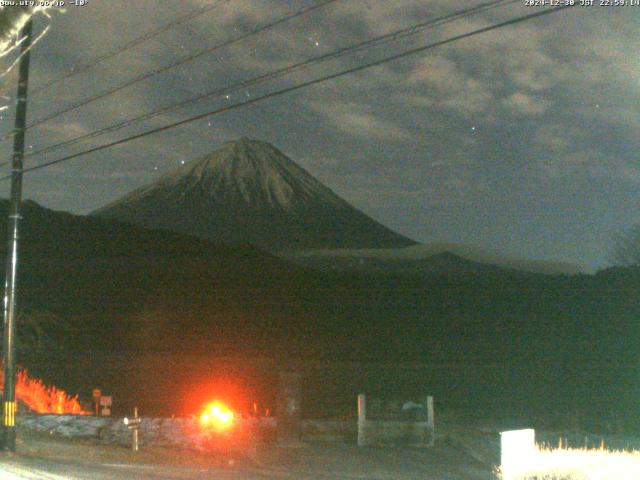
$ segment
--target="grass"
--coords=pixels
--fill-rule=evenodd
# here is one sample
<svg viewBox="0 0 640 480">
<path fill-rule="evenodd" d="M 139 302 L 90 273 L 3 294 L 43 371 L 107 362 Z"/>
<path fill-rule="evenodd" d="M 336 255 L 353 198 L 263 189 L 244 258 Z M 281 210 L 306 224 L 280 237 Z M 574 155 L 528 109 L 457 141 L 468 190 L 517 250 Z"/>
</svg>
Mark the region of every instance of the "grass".
<svg viewBox="0 0 640 480">
<path fill-rule="evenodd" d="M 505 480 L 635 480 L 640 479 L 640 451 L 611 451 L 602 447 L 598 449 L 576 448 L 554 448 L 538 447 L 531 456 L 521 463 L 517 471 L 511 472 L 510 476 L 505 476 L 498 472 L 499 476 Z"/>
</svg>

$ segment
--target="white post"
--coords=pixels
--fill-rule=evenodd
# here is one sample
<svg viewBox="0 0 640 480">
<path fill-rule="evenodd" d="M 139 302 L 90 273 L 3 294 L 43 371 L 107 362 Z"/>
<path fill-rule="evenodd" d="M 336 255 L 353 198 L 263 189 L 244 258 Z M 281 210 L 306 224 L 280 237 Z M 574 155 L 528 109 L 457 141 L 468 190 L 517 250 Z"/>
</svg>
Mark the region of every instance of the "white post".
<svg viewBox="0 0 640 480">
<path fill-rule="evenodd" d="M 358 436 L 357 441 L 358 447 L 362 447 L 366 445 L 366 398 L 365 394 L 359 394 L 357 398 L 358 412 Z"/>
<path fill-rule="evenodd" d="M 522 430 L 506 431 L 500 433 L 501 439 L 501 471 L 503 480 L 512 480 L 527 472 L 527 470 L 535 466 L 535 455 L 536 451 L 535 444 L 535 431 L 532 429 L 524 429 Z"/>
<path fill-rule="evenodd" d="M 132 450 L 136 453 L 139 449 L 139 440 L 138 425 L 135 425 L 135 427 L 132 431 Z M 137 421 L 139 417 L 138 416 L 138 410 L 137 406 L 135 407 L 134 408 L 134 417 L 135 421 Z"/>
<path fill-rule="evenodd" d="M 434 407 L 434 401 L 433 396 L 427 396 L 427 406 L 426 404 L 427 411 L 427 421 L 429 429 L 431 434 L 431 438 L 429 446 L 434 446 L 435 440 L 435 430 Z"/>
</svg>

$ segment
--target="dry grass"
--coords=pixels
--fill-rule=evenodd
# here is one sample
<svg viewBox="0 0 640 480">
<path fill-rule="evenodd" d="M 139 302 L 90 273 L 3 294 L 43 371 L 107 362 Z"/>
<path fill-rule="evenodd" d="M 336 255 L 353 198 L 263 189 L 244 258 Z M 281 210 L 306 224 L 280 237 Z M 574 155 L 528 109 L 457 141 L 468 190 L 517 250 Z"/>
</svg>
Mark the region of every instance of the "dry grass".
<svg viewBox="0 0 640 480">
<path fill-rule="evenodd" d="M 640 480 L 640 451 L 610 451 L 603 448 L 597 449 L 589 449 L 559 448 L 555 449 L 545 448 L 538 448 L 533 455 L 528 458 L 521 465 L 518 472 L 513 472 L 508 478 L 501 476 L 505 480 Z"/>
</svg>

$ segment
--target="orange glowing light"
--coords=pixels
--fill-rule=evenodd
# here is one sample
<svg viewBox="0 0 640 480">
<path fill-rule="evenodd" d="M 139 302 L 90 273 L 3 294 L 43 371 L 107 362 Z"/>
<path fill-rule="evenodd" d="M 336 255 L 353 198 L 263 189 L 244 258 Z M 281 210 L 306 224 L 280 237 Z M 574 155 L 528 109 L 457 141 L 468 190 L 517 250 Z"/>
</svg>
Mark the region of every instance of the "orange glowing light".
<svg viewBox="0 0 640 480">
<path fill-rule="evenodd" d="M 204 426 L 211 426 L 217 428 L 228 428 L 233 424 L 234 418 L 234 413 L 228 408 L 220 402 L 211 402 L 206 407 L 202 414 L 200 416 L 200 423 Z"/>
</svg>

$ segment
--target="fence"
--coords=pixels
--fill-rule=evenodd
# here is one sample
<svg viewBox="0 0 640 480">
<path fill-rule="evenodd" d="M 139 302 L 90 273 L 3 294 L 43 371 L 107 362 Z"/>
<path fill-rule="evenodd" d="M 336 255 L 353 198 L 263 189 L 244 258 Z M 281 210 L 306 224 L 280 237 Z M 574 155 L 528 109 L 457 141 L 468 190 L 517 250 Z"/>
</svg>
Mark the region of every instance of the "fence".
<svg viewBox="0 0 640 480">
<path fill-rule="evenodd" d="M 415 446 L 434 446 L 435 430 L 433 396 L 424 397 L 418 402 L 411 400 L 400 401 L 396 399 L 388 400 L 372 397 L 368 401 L 366 394 L 358 394 L 358 446 L 363 446 L 379 444 L 399 444 Z"/>
</svg>

